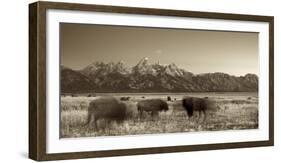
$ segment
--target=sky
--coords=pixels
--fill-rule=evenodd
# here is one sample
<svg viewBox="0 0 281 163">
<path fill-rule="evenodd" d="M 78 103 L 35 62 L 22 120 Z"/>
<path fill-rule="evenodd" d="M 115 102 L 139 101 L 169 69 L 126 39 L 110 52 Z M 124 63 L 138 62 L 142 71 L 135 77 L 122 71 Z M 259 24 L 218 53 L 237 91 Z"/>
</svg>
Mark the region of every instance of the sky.
<svg viewBox="0 0 281 163">
<path fill-rule="evenodd" d="M 61 23 L 60 28 L 60 48 L 61 64 L 75 70 L 79 70 L 96 61 L 101 61 L 106 63 L 122 61 L 129 67 L 136 65 L 142 58 L 147 57 L 150 63 L 170 64 L 174 63 L 179 67 L 196 74 L 205 73 L 222 72 L 238 76 L 250 73 L 258 74 L 259 65 L 258 64 L 258 33 L 236 32 L 210 31 L 186 29 L 153 28 L 145 27 L 110 26 L 106 25 L 81 24 Z"/>
</svg>

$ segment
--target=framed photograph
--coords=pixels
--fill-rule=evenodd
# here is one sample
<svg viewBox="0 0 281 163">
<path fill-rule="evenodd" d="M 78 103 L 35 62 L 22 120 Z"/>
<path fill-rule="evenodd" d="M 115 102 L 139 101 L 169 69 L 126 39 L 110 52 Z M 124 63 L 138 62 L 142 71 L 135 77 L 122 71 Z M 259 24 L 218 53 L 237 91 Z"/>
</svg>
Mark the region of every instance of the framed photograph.
<svg viewBox="0 0 281 163">
<path fill-rule="evenodd" d="M 36 160 L 51 160 L 130 155 L 163 153 L 265 146 L 274 146 L 274 114 L 273 109 L 274 83 L 273 56 L 274 18 L 270 16 L 247 15 L 144 8 L 138 8 L 82 4 L 47 2 L 37 2 L 29 5 L 29 158 Z"/>
</svg>

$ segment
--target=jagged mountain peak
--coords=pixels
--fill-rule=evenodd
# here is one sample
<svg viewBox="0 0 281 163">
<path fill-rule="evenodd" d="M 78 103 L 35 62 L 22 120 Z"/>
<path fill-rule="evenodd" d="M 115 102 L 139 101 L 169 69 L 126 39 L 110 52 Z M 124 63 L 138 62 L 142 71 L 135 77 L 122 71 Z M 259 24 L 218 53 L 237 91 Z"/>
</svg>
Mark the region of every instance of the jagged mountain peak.
<svg viewBox="0 0 281 163">
<path fill-rule="evenodd" d="M 130 73 L 130 69 L 126 67 L 123 61 L 120 61 L 116 63 L 112 62 L 107 63 L 99 62 L 94 62 L 82 69 L 81 72 L 86 75 L 94 76 L 99 75 L 104 75 L 112 73 L 117 73 L 125 75 L 129 73 Z"/>
<path fill-rule="evenodd" d="M 139 74 L 143 75 L 147 74 L 156 75 L 157 73 L 157 72 L 153 67 L 150 63 L 149 65 L 148 59 L 149 61 L 148 57 L 145 57 L 141 59 L 137 64 L 137 65 L 132 68 L 132 72 L 135 74 Z"/>
<path fill-rule="evenodd" d="M 114 66 L 113 64 L 113 71 L 121 74 L 125 74 L 123 75 L 130 73 L 130 68 L 126 67 L 125 62 L 121 61 L 117 62 Z"/>
<path fill-rule="evenodd" d="M 142 58 L 139 62 L 138 62 L 136 66 L 139 66 L 148 65 L 148 62 L 149 58 L 147 57 Z"/>
<path fill-rule="evenodd" d="M 184 70 L 181 69 L 176 66 L 177 65 L 173 63 L 168 65 L 167 64 L 165 71 L 166 73 L 172 76 L 183 76 L 184 74 Z"/>
<path fill-rule="evenodd" d="M 148 57 L 145 57 L 141 59 L 136 65 L 137 66 L 133 66 L 137 69 L 141 69 L 141 68 L 150 66 L 149 62 L 147 61 L 149 60 Z"/>
<path fill-rule="evenodd" d="M 149 92 L 153 91 L 158 92 L 164 91 L 179 92 L 220 91 L 258 91 L 258 76 L 254 74 L 247 74 L 243 76 L 235 76 L 220 72 L 212 73 L 208 73 L 196 75 L 179 67 L 175 63 L 167 64 L 160 64 L 159 63 L 150 64 L 148 58 L 144 56 L 136 65 L 128 68 L 123 61 L 103 63 L 105 62 L 93 62 L 81 70 L 79 71 L 73 70 L 62 65 L 61 67 L 62 83 L 63 92 L 84 91 L 94 90 L 100 92 L 106 91 L 119 92 Z"/>
</svg>

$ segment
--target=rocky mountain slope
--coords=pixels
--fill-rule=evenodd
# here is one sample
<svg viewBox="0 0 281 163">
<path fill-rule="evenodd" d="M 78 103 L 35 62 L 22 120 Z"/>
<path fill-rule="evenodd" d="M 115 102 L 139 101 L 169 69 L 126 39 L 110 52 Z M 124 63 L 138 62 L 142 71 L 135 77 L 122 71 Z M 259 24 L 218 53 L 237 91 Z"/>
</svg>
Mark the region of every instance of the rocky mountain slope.
<svg viewBox="0 0 281 163">
<path fill-rule="evenodd" d="M 244 76 L 234 76 L 223 73 L 209 73 L 196 75 L 178 67 L 173 63 L 168 65 L 154 64 L 150 64 L 148 58 L 142 58 L 134 67 L 126 67 L 123 62 L 113 63 L 114 62 L 107 63 L 99 62 L 95 62 L 78 71 L 73 70 L 62 66 L 61 71 L 61 89 L 63 93 L 90 92 L 254 92 L 258 90 L 258 77 L 254 74 L 248 74 Z"/>
</svg>

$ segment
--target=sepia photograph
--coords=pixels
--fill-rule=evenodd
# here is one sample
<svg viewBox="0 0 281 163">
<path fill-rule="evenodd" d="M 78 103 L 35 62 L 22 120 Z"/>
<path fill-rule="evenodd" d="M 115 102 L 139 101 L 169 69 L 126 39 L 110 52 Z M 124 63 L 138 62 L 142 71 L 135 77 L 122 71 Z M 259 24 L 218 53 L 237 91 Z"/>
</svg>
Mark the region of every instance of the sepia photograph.
<svg viewBox="0 0 281 163">
<path fill-rule="evenodd" d="M 209 12 L 202 10 L 181 10 L 169 8 L 137 7 L 89 4 L 50 2 L 39 1 L 29 4 L 29 130 L 29 158 L 39 161 L 90 158 L 182 152 L 225 149 L 274 146 L 274 16 L 258 15 L 254 13 L 248 15 L 226 12 Z"/>
<path fill-rule="evenodd" d="M 259 129 L 259 98 L 258 94 L 259 82 L 259 33 L 255 32 L 222 31 L 172 28 L 144 27 L 71 23 L 60 23 L 60 138 L 96 137 L 153 134 L 200 132 L 210 132 L 234 130 Z"/>
</svg>

